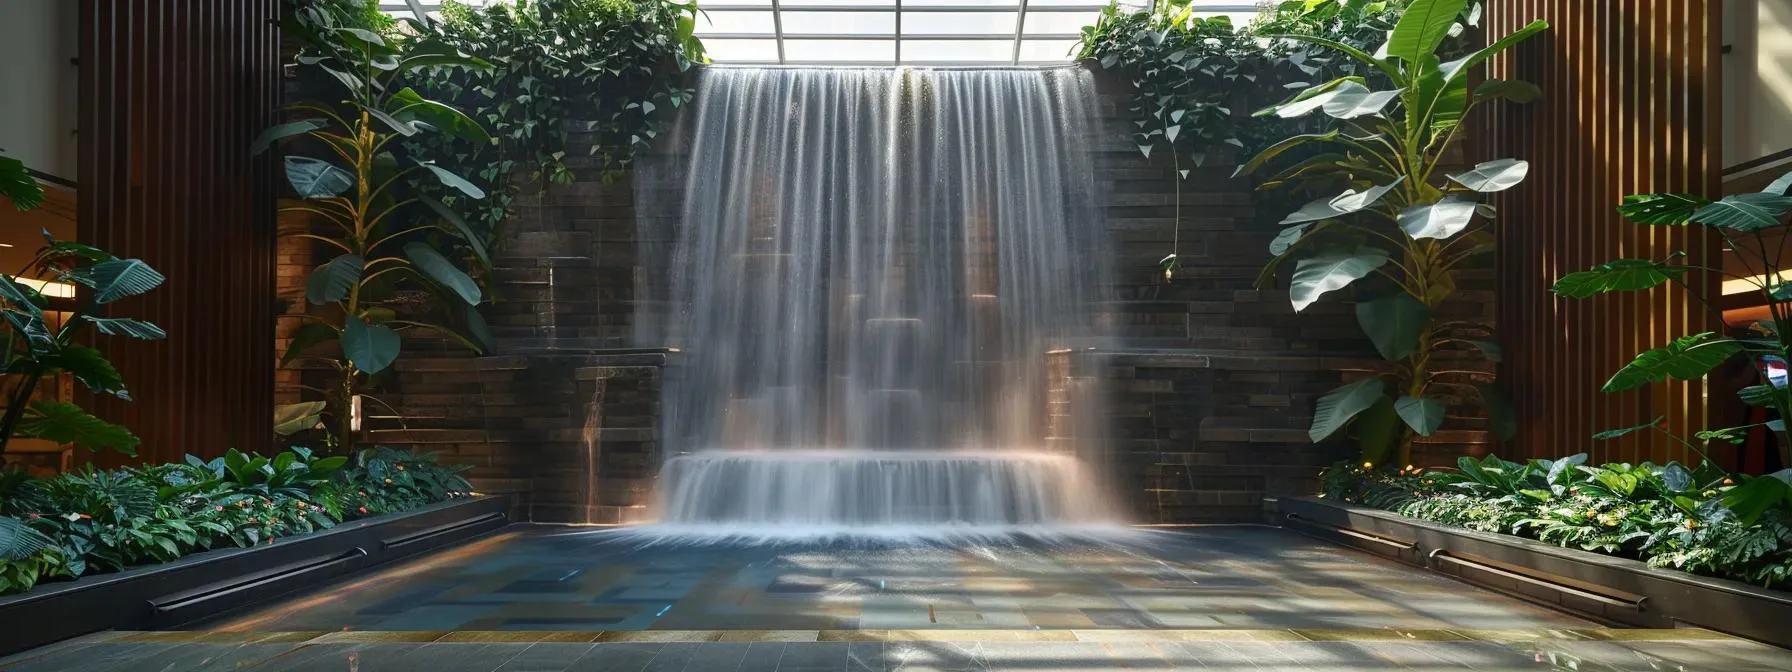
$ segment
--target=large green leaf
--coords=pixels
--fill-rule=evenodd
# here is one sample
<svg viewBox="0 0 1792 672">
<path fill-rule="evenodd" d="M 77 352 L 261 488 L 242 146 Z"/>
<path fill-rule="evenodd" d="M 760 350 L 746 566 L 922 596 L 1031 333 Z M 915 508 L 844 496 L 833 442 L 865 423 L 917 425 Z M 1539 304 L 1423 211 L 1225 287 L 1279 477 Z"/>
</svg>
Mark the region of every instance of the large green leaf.
<svg viewBox="0 0 1792 672">
<path fill-rule="evenodd" d="M 1280 224 L 1284 226 L 1303 222 L 1330 219 L 1360 211 L 1376 204 L 1390 191 L 1398 186 L 1405 178 L 1400 178 L 1386 185 L 1375 186 L 1361 192 L 1349 188 L 1337 196 L 1314 200 L 1283 219 Z"/>
<path fill-rule="evenodd" d="M 7 516 L 0 516 L 0 560 L 24 560 L 30 558 L 47 549 L 54 547 L 54 543 L 51 539 L 29 526 L 22 520 Z"/>
<path fill-rule="evenodd" d="M 98 332 L 108 335 L 122 335 L 145 340 L 159 340 L 168 336 L 162 328 L 152 323 L 128 318 L 100 318 L 83 315 L 83 319 L 93 324 Z"/>
<path fill-rule="evenodd" d="M 1710 199 L 1688 194 L 1660 193 L 1626 195 L 1617 209 L 1622 216 L 1641 224 L 1681 225 L 1687 223 L 1696 211 L 1711 203 Z"/>
<path fill-rule="evenodd" d="M 419 242 L 412 242 L 405 245 L 404 252 L 416 268 L 438 283 L 451 290 L 469 305 L 477 305 L 483 298 L 477 283 L 427 243 Z"/>
<path fill-rule="evenodd" d="M 279 436 L 288 436 L 317 426 L 321 420 L 321 416 L 328 404 L 322 401 L 312 401 L 276 406 L 274 414 L 274 433 Z"/>
<path fill-rule="evenodd" d="M 1754 525 L 1768 510 L 1792 508 L 1792 469 L 1784 469 L 1770 474 L 1750 478 L 1724 495 L 1723 504 L 1736 514 L 1744 525 Z"/>
<path fill-rule="evenodd" d="M 1408 80 L 1406 73 L 1394 64 L 1351 45 L 1332 38 L 1314 35 L 1288 34 L 1279 34 L 1265 37 L 1277 38 L 1309 43 L 1339 51 L 1364 64 L 1376 69 L 1389 78 L 1396 88 L 1404 86 Z"/>
<path fill-rule="evenodd" d="M 1388 463 L 1393 460 L 1402 436 L 1400 429 L 1402 422 L 1394 407 L 1392 398 L 1382 394 L 1370 408 L 1359 414 L 1351 424 L 1352 433 L 1358 441 L 1361 461 L 1375 465 Z"/>
<path fill-rule="evenodd" d="M 1313 422 L 1309 431 L 1309 438 L 1316 443 L 1325 440 L 1347 424 L 1352 418 L 1373 406 L 1384 397 L 1385 383 L 1381 378 L 1371 378 L 1340 386 L 1318 399 L 1316 403 Z"/>
<path fill-rule="evenodd" d="M 1772 407 L 1787 394 L 1787 390 L 1768 384 L 1745 386 L 1737 391 L 1737 395 L 1740 400 L 1749 405 L 1759 407 Z"/>
<path fill-rule="evenodd" d="M 1754 231 L 1779 226 L 1781 217 L 1792 210 L 1792 197 L 1758 192 L 1727 196 L 1716 202 L 1707 204 L 1692 213 L 1691 221 L 1716 227 L 1745 231 Z"/>
<path fill-rule="evenodd" d="M 285 161 L 285 171 L 289 182 L 297 193 L 303 198 L 320 198 L 339 195 L 354 186 L 355 178 L 353 174 L 326 161 L 302 156 L 286 156 Z"/>
<path fill-rule="evenodd" d="M 1271 241 L 1268 248 L 1271 254 L 1278 257 L 1286 253 L 1288 249 L 1301 240 L 1306 233 L 1308 229 L 1316 225 L 1322 227 L 1328 222 L 1308 222 L 1286 227 Z"/>
<path fill-rule="evenodd" d="M 39 305 L 41 294 L 31 287 L 17 283 L 13 278 L 0 275 L 0 297 L 11 307 L 34 316 L 41 316 L 43 306 Z"/>
<path fill-rule="evenodd" d="M 328 123 L 322 119 L 305 119 L 284 123 L 268 128 L 253 141 L 250 148 L 250 155 L 259 155 L 274 143 L 286 138 L 304 134 L 314 130 L 325 128 Z"/>
<path fill-rule="evenodd" d="M 434 67 L 459 67 L 471 70 L 489 70 L 493 68 L 493 64 L 483 59 L 461 53 L 454 47 L 434 38 L 429 38 L 418 42 L 409 50 L 398 66 L 399 70 L 405 72 L 419 68 Z"/>
<path fill-rule="evenodd" d="M 367 374 L 375 374 L 388 368 L 399 354 L 401 341 L 398 333 L 384 326 L 368 324 L 359 318 L 350 316 L 347 320 L 341 339 L 344 353 L 354 367 Z"/>
<path fill-rule="evenodd" d="M 1404 11 L 1386 43 L 1386 50 L 1389 56 L 1401 59 L 1409 64 L 1420 63 L 1424 57 L 1433 56 L 1438 47 L 1449 34 L 1455 21 L 1467 4 L 1467 0 L 1414 0 Z"/>
<path fill-rule="evenodd" d="M 421 131 L 417 124 L 413 121 L 398 118 L 383 110 L 364 105 L 359 108 L 367 113 L 369 117 L 379 122 L 391 131 L 407 137 L 415 135 Z"/>
<path fill-rule="evenodd" d="M 392 115 L 400 119 L 422 121 L 437 129 L 479 145 L 490 145 L 492 140 L 486 130 L 478 123 L 459 109 L 440 102 L 424 98 L 412 89 L 407 87 L 393 94 L 388 103 Z"/>
<path fill-rule="evenodd" d="M 1712 331 L 1681 337 L 1666 345 L 1642 353 L 1612 377 L 1602 388 L 1604 392 L 1618 392 L 1665 380 L 1670 377 L 1682 380 L 1695 380 L 1703 377 L 1711 370 L 1742 350 L 1745 345 L 1733 339 L 1720 338 Z"/>
<path fill-rule="evenodd" d="M 1237 168 L 1233 176 L 1237 177 L 1252 174 L 1270 160 L 1292 149 L 1311 142 L 1328 142 L 1336 140 L 1339 135 L 1339 131 L 1335 129 L 1324 133 L 1297 135 L 1282 140 L 1264 149 L 1248 161 Z"/>
<path fill-rule="evenodd" d="M 1389 260 L 1387 253 L 1379 248 L 1364 248 L 1354 251 L 1335 251 L 1300 260 L 1292 277 L 1289 290 L 1292 305 L 1297 312 L 1309 306 L 1326 293 L 1342 288 L 1374 271 Z"/>
<path fill-rule="evenodd" d="M 1445 419 L 1446 405 L 1441 400 L 1425 397 L 1401 396 L 1393 405 L 1399 416 L 1413 431 L 1422 436 L 1431 436 L 1441 425 Z"/>
<path fill-rule="evenodd" d="M 1430 310 L 1422 302 L 1408 294 L 1401 292 L 1370 301 L 1359 301 L 1356 305 L 1356 313 L 1359 324 L 1381 355 L 1389 361 L 1398 361 L 1408 356 L 1416 346 L 1430 318 Z"/>
<path fill-rule="evenodd" d="M 1328 116 L 1339 119 L 1354 119 L 1362 116 L 1378 114 L 1398 95 L 1399 91 L 1373 91 L 1353 81 L 1348 81 L 1341 84 L 1333 90 L 1324 95 L 1321 107 Z"/>
<path fill-rule="evenodd" d="M 20 160 L 0 155 L 0 196 L 12 201 L 15 208 L 20 211 L 30 210 L 40 206 L 44 198 L 44 190 Z"/>
<path fill-rule="evenodd" d="M 480 352 L 489 354 L 494 348 L 496 341 L 486 321 L 483 317 L 477 305 L 467 307 L 466 318 L 467 332 L 471 339 L 480 346 Z"/>
<path fill-rule="evenodd" d="M 1452 180 L 1473 191 L 1488 193 L 1503 191 L 1517 185 L 1525 179 L 1529 170 L 1529 162 L 1516 159 L 1501 159 L 1477 164 L 1472 170 L 1447 176 Z"/>
<path fill-rule="evenodd" d="M 1760 192 L 1775 195 L 1787 195 L 1788 190 L 1792 190 L 1792 172 L 1788 172 L 1778 178 Z"/>
<path fill-rule="evenodd" d="M 338 339 L 340 334 L 335 327 L 323 322 L 314 321 L 305 323 L 294 331 L 287 349 L 279 362 L 283 367 L 301 356 L 312 347 L 322 343 Z"/>
<path fill-rule="evenodd" d="M 1546 30 L 1550 27 L 1547 21 L 1537 20 L 1510 34 L 1495 41 L 1487 46 L 1460 59 L 1443 64 L 1441 70 L 1446 79 L 1458 79 L 1471 69 L 1487 60 L 1493 56 Z"/>
<path fill-rule="evenodd" d="M 421 163 L 420 165 L 432 172 L 443 185 L 455 189 L 472 198 L 479 199 L 485 198 L 485 192 L 477 186 L 455 173 L 432 163 Z"/>
<path fill-rule="evenodd" d="M 1665 415 L 1647 422 L 1627 427 L 1601 431 L 1594 434 L 1591 438 L 1598 441 L 1613 440 L 1638 432 L 1657 428 L 1665 419 Z"/>
<path fill-rule="evenodd" d="M 41 401 L 32 403 L 28 412 L 18 426 L 18 435 L 60 443 L 73 443 L 94 451 L 111 449 L 133 457 L 140 440 L 125 427 L 104 421 L 71 403 Z"/>
<path fill-rule="evenodd" d="M 1474 89 L 1474 98 L 1476 102 L 1499 99 L 1521 104 L 1527 104 L 1540 99 L 1543 95 L 1542 90 L 1537 85 L 1527 82 L 1511 80 L 1493 79 L 1487 79 Z"/>
<path fill-rule="evenodd" d="M 130 400 L 121 374 L 97 349 L 79 345 L 67 345 L 40 359 L 44 365 L 70 373 L 75 379 L 94 392 L 113 395 L 121 399 Z"/>
<path fill-rule="evenodd" d="M 317 267 L 307 280 L 307 300 L 312 304 L 321 305 L 342 300 L 347 297 L 353 287 L 361 280 L 365 263 L 362 257 L 352 254 L 343 254 Z"/>
<path fill-rule="evenodd" d="M 1320 108 L 1334 96 L 1338 87 L 1348 82 L 1354 83 L 1360 86 L 1366 84 L 1366 80 L 1360 76 L 1345 76 L 1316 86 L 1310 87 L 1284 102 L 1255 112 L 1253 116 L 1262 117 L 1271 115 L 1286 118 L 1293 118 L 1306 115 Z"/>
<path fill-rule="evenodd" d="M 1511 401 L 1503 391 L 1494 385 L 1485 383 L 1475 383 L 1474 386 L 1481 398 L 1483 406 L 1487 413 L 1490 426 L 1496 437 L 1502 440 L 1510 440 L 1518 434 L 1517 413 Z"/>
<path fill-rule="evenodd" d="M 139 259 L 111 259 L 63 275 L 66 279 L 93 289 L 92 299 L 99 304 L 107 304 L 121 299 L 146 293 L 161 285 L 165 280 L 164 276 Z"/>
<path fill-rule="evenodd" d="M 1552 289 L 1557 295 L 1575 298 L 1587 298 L 1598 294 L 1616 291 L 1636 291 L 1650 289 L 1681 277 L 1693 269 L 1688 266 L 1647 259 L 1619 259 L 1596 266 L 1591 269 L 1570 274 L 1559 279 Z"/>
<path fill-rule="evenodd" d="M 1452 196 L 1448 196 L 1435 203 L 1411 207 L 1401 212 L 1398 217 L 1398 225 L 1412 239 L 1447 239 L 1467 228 L 1476 213 L 1477 203 Z"/>
<path fill-rule="evenodd" d="M 489 268 L 492 264 L 485 242 L 485 237 L 477 231 L 459 214 L 437 199 L 426 196 L 419 196 L 418 200 L 439 216 L 449 225 L 449 229 L 466 242 L 482 265 Z"/>
</svg>

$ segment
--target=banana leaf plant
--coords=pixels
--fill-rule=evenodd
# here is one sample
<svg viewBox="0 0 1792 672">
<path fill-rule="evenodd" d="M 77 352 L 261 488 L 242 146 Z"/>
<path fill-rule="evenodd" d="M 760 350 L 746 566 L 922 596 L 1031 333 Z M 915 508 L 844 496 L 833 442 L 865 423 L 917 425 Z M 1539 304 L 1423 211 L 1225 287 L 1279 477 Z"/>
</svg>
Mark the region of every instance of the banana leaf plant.
<svg viewBox="0 0 1792 672">
<path fill-rule="evenodd" d="M 1701 380 L 1712 370 L 1735 356 L 1774 356 L 1792 362 L 1792 334 L 1786 333 L 1792 322 L 1792 276 L 1782 264 L 1781 243 L 1792 208 L 1792 173 L 1787 173 L 1758 193 L 1735 194 L 1715 200 L 1692 194 L 1670 193 L 1637 194 L 1625 197 L 1618 210 L 1624 217 L 1644 226 L 1701 226 L 1718 233 L 1747 268 L 1743 274 L 1689 263 L 1684 253 L 1676 251 L 1661 259 L 1633 258 L 1618 259 L 1559 278 L 1552 290 L 1561 297 L 1583 299 L 1613 292 L 1647 291 L 1671 283 L 1687 289 L 1689 294 L 1703 302 L 1704 296 L 1686 283 L 1688 274 L 1708 272 L 1751 287 L 1768 311 L 1768 319 L 1755 322 L 1743 337 L 1707 332 L 1686 335 L 1640 354 L 1614 374 L 1601 389 L 1613 394 L 1672 379 L 1686 381 Z M 1792 389 L 1765 383 L 1742 388 L 1737 394 L 1744 404 L 1776 410 L 1780 417 L 1763 424 L 1778 434 L 1783 463 L 1792 463 L 1792 447 L 1786 440 L 1785 418 L 1792 417 Z M 1699 438 L 1737 441 L 1755 425 L 1700 431 Z M 1774 475 L 1779 482 L 1792 482 L 1792 469 Z M 1722 311 L 1706 301 L 1705 306 L 1721 321 Z M 1639 427 L 1659 425 L 1658 420 Z"/>
<path fill-rule="evenodd" d="M 256 154 L 279 142 L 290 142 L 314 155 L 291 153 L 284 158 L 285 174 L 297 198 L 280 209 L 284 213 L 303 213 L 318 225 L 294 235 L 327 247 L 334 255 L 313 270 L 306 283 L 306 300 L 317 308 L 302 316 L 282 363 L 322 356 L 339 376 L 329 388 L 305 387 L 328 402 L 337 445 L 352 451 L 359 428 L 359 410 L 372 376 L 387 370 L 400 355 L 401 332 L 426 329 L 481 353 L 490 339 L 478 306 L 485 296 L 466 268 L 490 266 L 483 235 L 437 199 L 410 190 L 406 177 L 425 174 L 466 198 L 482 199 L 486 193 L 449 168 L 403 154 L 402 139 L 438 132 L 485 145 L 493 142 L 481 125 L 455 107 L 423 97 L 404 83 L 406 75 L 427 68 L 489 68 L 483 60 L 462 54 L 433 36 L 426 15 L 407 20 L 411 35 L 400 39 L 345 25 L 326 6 L 298 9 L 299 33 L 307 43 L 297 61 L 321 72 L 347 96 L 339 101 L 303 101 L 287 106 L 292 120 L 267 129 L 252 145 Z M 432 302 L 454 325 L 412 319 L 398 311 L 401 303 L 411 308 L 420 302 Z"/>
<path fill-rule="evenodd" d="M 1408 6 L 1378 52 L 1371 53 L 1320 35 L 1281 36 L 1337 50 L 1367 66 L 1367 74 L 1343 76 L 1311 87 L 1256 114 L 1295 118 L 1322 112 L 1340 123 L 1336 130 L 1292 136 L 1268 147 L 1238 169 L 1237 175 L 1251 175 L 1290 150 L 1319 144 L 1324 150 L 1285 168 L 1265 184 L 1300 184 L 1310 189 L 1338 191 L 1305 205 L 1283 219 L 1260 284 L 1271 284 L 1282 261 L 1295 261 L 1288 291 L 1295 311 L 1303 311 L 1327 294 L 1359 284 L 1356 317 L 1376 349 L 1396 370 L 1347 384 L 1318 399 L 1309 436 L 1318 443 L 1352 424 L 1368 462 L 1383 464 L 1391 456 L 1408 465 L 1414 435 L 1430 436 L 1444 424 L 1447 405 L 1439 393 L 1453 388 L 1482 397 L 1496 433 L 1507 439 L 1517 430 L 1488 372 L 1433 367 L 1434 359 L 1446 352 L 1498 361 L 1490 327 L 1472 321 L 1439 319 L 1439 308 L 1457 292 L 1456 270 L 1493 248 L 1493 207 L 1481 202 L 1485 195 L 1513 188 L 1527 176 L 1528 163 L 1513 158 L 1488 161 L 1454 174 L 1444 168 L 1471 112 L 1493 99 L 1524 103 L 1541 96 L 1536 85 L 1488 78 L 1471 90 L 1470 74 L 1491 57 L 1549 28 L 1546 22 L 1536 21 L 1460 58 L 1444 63 L 1437 53 L 1448 37 L 1466 31 L 1468 0 L 1416 0 Z"/>
<path fill-rule="evenodd" d="M 121 259 L 92 246 L 54 239 L 45 231 L 46 244 L 18 275 L 0 274 L 0 331 L 0 370 L 7 381 L 4 415 L 0 415 L 0 457 L 14 436 L 75 444 L 95 451 L 112 449 L 133 456 L 140 440 L 125 427 L 102 420 L 72 403 L 31 399 L 41 381 L 66 373 L 95 393 L 131 400 L 122 376 L 98 349 L 82 343 L 83 336 L 102 335 L 157 340 L 167 337 L 161 328 L 147 321 L 108 316 L 111 303 L 155 289 L 165 278 L 140 259 Z M 17 161 L 0 155 L 0 180 L 6 183 L 0 193 L 20 210 L 32 209 L 44 200 L 42 190 Z M 37 284 L 19 281 L 28 272 L 38 278 L 51 277 L 61 282 L 85 288 L 74 311 L 57 318 Z M 15 172 L 24 179 L 11 179 Z"/>
</svg>

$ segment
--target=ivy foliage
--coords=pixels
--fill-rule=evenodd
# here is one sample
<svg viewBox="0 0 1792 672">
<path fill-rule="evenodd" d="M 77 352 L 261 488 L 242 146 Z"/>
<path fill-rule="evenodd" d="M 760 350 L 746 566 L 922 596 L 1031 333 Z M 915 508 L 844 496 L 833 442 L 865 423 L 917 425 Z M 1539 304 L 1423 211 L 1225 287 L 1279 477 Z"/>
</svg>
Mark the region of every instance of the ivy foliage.
<svg viewBox="0 0 1792 672">
<path fill-rule="evenodd" d="M 701 41 L 693 36 L 697 3 L 662 0 L 525 0 L 474 7 L 451 1 L 444 3 L 436 29 L 444 42 L 493 64 L 492 69 L 434 68 L 417 73 L 412 84 L 426 96 L 457 106 L 489 130 L 496 143 L 484 145 L 442 134 L 419 135 L 407 141 L 409 151 L 455 167 L 490 196 L 484 200 L 460 199 L 425 178 L 416 182 L 467 218 L 493 231 L 509 212 L 523 186 L 573 182 L 575 176 L 568 148 L 571 132 L 591 133 L 589 154 L 606 182 L 615 179 L 671 122 L 674 113 L 694 96 L 684 77 L 692 65 L 708 61 Z M 528 180 L 516 179 L 518 170 L 527 170 Z"/>
<path fill-rule="evenodd" d="M 1113 3 L 1103 10 L 1096 25 L 1083 28 L 1079 58 L 1096 60 L 1103 69 L 1120 73 L 1134 88 L 1128 110 L 1133 120 L 1132 141 L 1147 158 L 1155 152 L 1169 154 L 1184 179 L 1189 168 L 1203 166 L 1216 151 L 1256 153 L 1271 140 L 1302 132 L 1320 132 L 1332 126 L 1323 120 L 1252 117 L 1245 113 L 1280 101 L 1314 84 L 1348 76 L 1373 76 L 1366 66 L 1333 50 L 1280 38 L 1293 35 L 1317 36 L 1368 51 L 1385 41 L 1409 0 L 1287 0 L 1268 10 L 1249 26 L 1235 26 L 1227 16 L 1196 17 L 1188 0 L 1168 0 L 1142 10 L 1130 10 Z"/>
</svg>

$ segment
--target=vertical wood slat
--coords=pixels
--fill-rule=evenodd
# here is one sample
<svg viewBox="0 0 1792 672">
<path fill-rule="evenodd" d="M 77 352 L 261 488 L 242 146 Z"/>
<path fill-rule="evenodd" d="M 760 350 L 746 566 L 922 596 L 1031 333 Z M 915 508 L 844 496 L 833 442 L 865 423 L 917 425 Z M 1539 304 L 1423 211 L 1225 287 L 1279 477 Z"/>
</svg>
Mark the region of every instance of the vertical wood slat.
<svg viewBox="0 0 1792 672">
<path fill-rule="evenodd" d="M 143 439 L 139 459 L 146 462 L 178 460 L 182 454 L 216 455 L 231 447 L 261 451 L 271 440 L 273 314 L 274 173 L 268 157 L 249 158 L 246 147 L 260 130 L 278 119 L 280 68 L 277 0 L 80 0 L 79 239 L 121 256 L 141 258 L 168 276 L 167 283 L 152 293 L 112 304 L 113 314 L 151 320 L 170 333 L 166 341 L 145 342 L 119 338 L 96 339 L 127 380 L 134 402 L 84 396 L 81 403 L 107 419 L 126 425 Z M 120 464 L 119 457 L 99 456 L 101 464 Z"/>
<path fill-rule="evenodd" d="M 1666 287 L 1646 294 L 1615 294 L 1583 301 L 1556 299 L 1548 289 L 1562 275 L 1619 257 L 1661 258 L 1676 250 L 1686 251 L 1692 265 L 1719 266 L 1722 245 L 1699 227 L 1641 227 L 1623 220 L 1614 209 L 1625 194 L 1663 191 L 1716 194 L 1721 184 L 1719 37 L 1720 0 L 1508 0 L 1488 3 L 1488 36 L 1503 36 L 1538 18 L 1550 21 L 1553 30 L 1492 60 L 1490 77 L 1531 81 L 1544 88 L 1545 98 L 1526 106 L 1499 104 L 1485 126 L 1491 158 L 1516 157 L 1532 162 L 1531 179 L 1521 188 L 1500 194 L 1498 321 L 1506 347 L 1501 376 L 1519 412 L 1520 435 L 1506 455 L 1541 457 L 1587 452 L 1598 462 L 1697 458 L 1669 438 L 1647 431 L 1613 442 L 1591 442 L 1593 432 L 1664 417 L 1670 430 L 1685 435 L 1707 427 L 1704 385 L 1674 382 L 1614 396 L 1599 392 L 1603 383 L 1637 353 L 1682 335 L 1722 329 L 1718 318 L 1702 308 L 1698 296 L 1716 296 L 1717 278 L 1708 273 L 1690 275 L 1687 290 Z"/>
</svg>

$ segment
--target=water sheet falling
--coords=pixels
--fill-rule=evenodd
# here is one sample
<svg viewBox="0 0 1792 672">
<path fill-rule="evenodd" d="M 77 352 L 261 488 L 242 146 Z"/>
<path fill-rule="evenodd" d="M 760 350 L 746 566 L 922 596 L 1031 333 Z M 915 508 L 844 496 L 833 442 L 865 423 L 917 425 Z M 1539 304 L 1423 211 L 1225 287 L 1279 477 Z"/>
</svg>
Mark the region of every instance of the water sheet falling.
<svg viewBox="0 0 1792 672">
<path fill-rule="evenodd" d="M 1086 517 L 1100 508 L 1063 499 L 1070 479 L 1091 496 L 1098 488 L 1065 474 L 1077 461 L 1044 455 L 1048 383 L 1043 355 L 1050 349 L 1079 346 L 1096 336 L 1092 314 L 1101 282 L 1100 226 L 1090 148 L 1096 103 L 1091 77 L 1079 67 L 996 70 L 712 68 L 702 74 L 695 110 L 687 113 L 684 191 L 663 320 L 642 323 L 685 353 L 682 372 L 665 390 L 666 445 L 676 456 L 661 471 L 662 518 L 675 523 L 750 515 L 755 522 L 833 522 L 1006 524 Z M 790 489 L 811 490 L 829 506 L 794 509 L 777 505 Z"/>
</svg>

